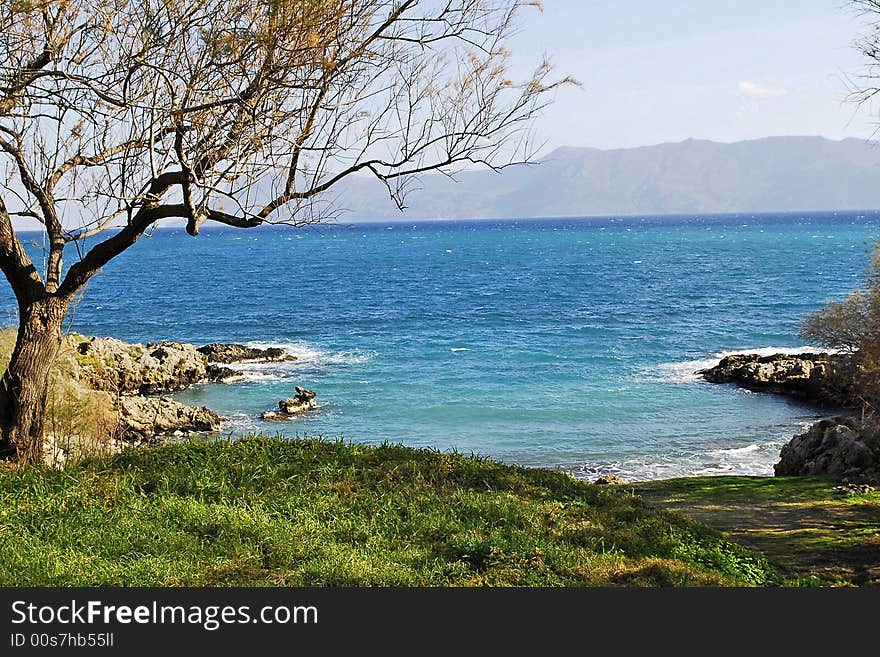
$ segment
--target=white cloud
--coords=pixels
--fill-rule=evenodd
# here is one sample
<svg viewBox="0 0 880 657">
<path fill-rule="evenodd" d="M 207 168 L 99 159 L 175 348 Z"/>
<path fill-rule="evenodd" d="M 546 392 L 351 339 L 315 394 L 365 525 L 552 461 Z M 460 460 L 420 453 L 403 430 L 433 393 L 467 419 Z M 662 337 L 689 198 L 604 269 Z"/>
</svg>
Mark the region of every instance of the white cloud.
<svg viewBox="0 0 880 657">
<path fill-rule="evenodd" d="M 772 98 L 784 96 L 789 92 L 786 89 L 765 84 L 747 81 L 739 81 L 738 88 L 741 93 L 747 96 L 755 98 Z"/>
</svg>

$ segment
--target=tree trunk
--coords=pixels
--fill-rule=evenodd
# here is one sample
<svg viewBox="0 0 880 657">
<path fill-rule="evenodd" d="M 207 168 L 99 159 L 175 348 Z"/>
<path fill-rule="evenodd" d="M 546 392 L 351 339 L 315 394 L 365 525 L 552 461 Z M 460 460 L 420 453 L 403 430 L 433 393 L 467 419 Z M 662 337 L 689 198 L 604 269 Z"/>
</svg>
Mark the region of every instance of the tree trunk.
<svg viewBox="0 0 880 657">
<path fill-rule="evenodd" d="M 8 367 L 0 382 L 0 456 L 14 457 L 21 462 L 35 462 L 42 460 L 43 446 L 43 428 L 47 397 L 50 370 L 59 352 L 62 338 L 62 323 L 67 310 L 67 302 L 57 297 L 48 296 L 20 306 L 20 319 L 16 344 Z"/>
</svg>

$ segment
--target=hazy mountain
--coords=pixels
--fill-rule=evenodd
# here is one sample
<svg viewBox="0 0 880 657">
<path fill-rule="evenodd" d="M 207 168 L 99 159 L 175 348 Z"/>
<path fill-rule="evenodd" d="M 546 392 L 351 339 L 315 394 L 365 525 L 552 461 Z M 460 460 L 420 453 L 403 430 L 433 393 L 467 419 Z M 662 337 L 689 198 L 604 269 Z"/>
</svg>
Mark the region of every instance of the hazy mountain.
<svg viewBox="0 0 880 657">
<path fill-rule="evenodd" d="M 880 209 L 880 146 L 858 139 L 833 141 L 818 137 L 773 137 L 729 144 L 690 139 L 682 142 L 626 149 L 558 148 L 535 165 L 511 167 L 501 172 L 474 171 L 458 174 L 456 183 L 438 174 L 423 176 L 421 189 L 408 195 L 406 213 L 399 213 L 376 182 L 363 177 L 349 181 L 338 196 L 339 203 L 350 211 L 339 219 L 557 217 L 564 216 L 681 213 L 760 212 L 796 210 Z"/>
</svg>

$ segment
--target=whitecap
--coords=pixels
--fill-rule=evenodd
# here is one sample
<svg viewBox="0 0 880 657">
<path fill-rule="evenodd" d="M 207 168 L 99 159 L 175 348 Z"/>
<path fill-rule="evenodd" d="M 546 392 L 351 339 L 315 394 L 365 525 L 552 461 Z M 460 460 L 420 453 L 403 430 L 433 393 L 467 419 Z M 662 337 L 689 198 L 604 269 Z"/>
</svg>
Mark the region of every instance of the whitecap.
<svg viewBox="0 0 880 657">
<path fill-rule="evenodd" d="M 640 381 L 659 381 L 677 383 L 690 383 L 700 381 L 701 377 L 697 372 L 717 365 L 720 358 L 712 358 L 666 363 L 662 363 L 656 366 L 643 368 L 637 374 L 636 378 Z"/>
<path fill-rule="evenodd" d="M 465 352 L 470 351 L 470 349 L 461 347 L 457 348 L 454 347 L 449 350 L 452 352 Z"/>
</svg>

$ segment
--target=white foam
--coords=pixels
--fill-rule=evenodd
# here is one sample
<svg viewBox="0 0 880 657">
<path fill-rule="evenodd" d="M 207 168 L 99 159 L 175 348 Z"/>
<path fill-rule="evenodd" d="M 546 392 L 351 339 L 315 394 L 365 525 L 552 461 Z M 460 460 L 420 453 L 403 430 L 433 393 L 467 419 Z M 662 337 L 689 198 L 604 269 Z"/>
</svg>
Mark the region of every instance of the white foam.
<svg viewBox="0 0 880 657">
<path fill-rule="evenodd" d="M 350 351 L 346 352 L 332 352 L 319 349 L 304 343 L 257 342 L 252 340 L 244 345 L 262 349 L 279 348 L 296 357 L 297 360 L 262 363 L 234 363 L 229 367 L 240 374 L 244 382 L 257 383 L 273 383 L 286 381 L 299 376 L 306 370 L 325 370 L 329 368 L 363 364 L 370 360 L 375 354 L 371 352 Z"/>
<path fill-rule="evenodd" d="M 452 352 L 466 352 L 471 350 L 468 348 L 462 348 L 464 347 L 456 348 L 454 347 L 449 350 Z"/>
<path fill-rule="evenodd" d="M 276 368 L 280 366 L 297 368 L 305 366 L 318 367 L 324 367 L 330 365 L 356 365 L 365 363 L 375 356 L 375 352 L 366 352 L 358 350 L 333 352 L 320 349 L 308 344 L 300 342 L 295 343 L 263 342 L 252 341 L 244 344 L 248 346 L 262 349 L 279 348 L 296 357 L 296 360 L 287 362 L 258 364 L 253 367 Z M 247 365 L 246 369 L 251 369 L 252 365 Z"/>
<path fill-rule="evenodd" d="M 592 481 L 601 475 L 613 474 L 629 481 L 639 481 L 674 478 L 678 477 L 731 475 L 742 476 L 773 476 L 773 466 L 779 459 L 779 453 L 784 442 L 771 442 L 763 444 L 752 444 L 742 447 L 736 447 L 708 450 L 702 453 L 657 455 L 627 458 L 612 462 L 583 464 L 578 466 L 561 468 L 579 479 Z"/>
<path fill-rule="evenodd" d="M 243 434 L 258 430 L 258 426 L 253 417 L 245 413 L 240 412 L 226 413 L 222 416 L 223 424 L 222 431 L 226 433 Z"/>
<path fill-rule="evenodd" d="M 700 370 L 709 368 L 717 364 L 720 358 L 712 358 L 668 363 L 664 363 L 652 368 L 645 368 L 638 373 L 639 380 L 672 382 L 677 383 L 689 383 L 698 381 L 702 378 L 696 372 Z"/>
<path fill-rule="evenodd" d="M 770 356 L 778 354 L 793 355 L 804 353 L 835 353 L 834 349 L 823 349 L 807 345 L 800 347 L 767 347 L 751 348 L 714 353 L 713 357 L 667 363 L 662 363 L 654 367 L 645 367 L 637 373 L 638 380 L 649 381 L 661 381 L 677 383 L 690 383 L 701 381 L 702 377 L 696 372 L 716 366 L 723 358 L 734 355 L 755 354 L 761 356 Z"/>
<path fill-rule="evenodd" d="M 244 382 L 259 383 L 270 383 L 283 381 L 288 377 L 281 373 L 277 373 L 261 371 L 254 369 L 245 369 L 248 365 L 243 365 L 233 369 L 241 374 Z"/>
<path fill-rule="evenodd" d="M 714 450 L 709 453 L 721 456 L 727 455 L 735 457 L 742 456 L 746 456 L 762 450 L 762 446 L 757 444 L 751 444 L 744 447 L 733 448 Z"/>
</svg>

